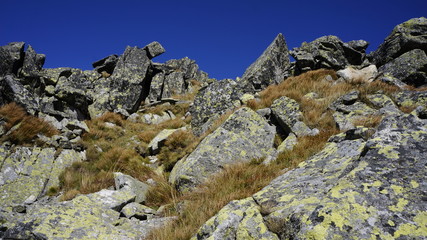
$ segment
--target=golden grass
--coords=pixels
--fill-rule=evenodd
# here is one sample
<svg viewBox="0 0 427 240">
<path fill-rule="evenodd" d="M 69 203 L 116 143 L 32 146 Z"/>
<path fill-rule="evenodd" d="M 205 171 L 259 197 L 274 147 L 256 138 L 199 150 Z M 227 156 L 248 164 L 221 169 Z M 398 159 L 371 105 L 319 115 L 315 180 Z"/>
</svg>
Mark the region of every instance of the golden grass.
<svg viewBox="0 0 427 240">
<path fill-rule="evenodd" d="M 18 127 L 8 135 L 1 138 L 0 142 L 7 141 L 11 141 L 11 142 L 19 145 L 29 143 L 34 143 L 33 141 L 39 133 L 40 134 L 50 137 L 54 135 L 59 134 L 59 131 L 50 124 L 42 119 L 26 114 L 25 110 L 20 106 L 15 103 L 10 103 L 5 105 L 0 108 L 0 117 L 6 121 L 5 130 L 8 131 L 15 126 Z"/>
</svg>

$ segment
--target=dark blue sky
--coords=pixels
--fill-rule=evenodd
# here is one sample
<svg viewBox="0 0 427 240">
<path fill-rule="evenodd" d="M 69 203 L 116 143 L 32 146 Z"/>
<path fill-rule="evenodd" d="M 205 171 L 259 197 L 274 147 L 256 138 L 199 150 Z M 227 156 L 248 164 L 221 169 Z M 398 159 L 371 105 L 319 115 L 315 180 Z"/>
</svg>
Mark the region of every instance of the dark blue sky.
<svg viewBox="0 0 427 240">
<path fill-rule="evenodd" d="M 11 41 L 23 41 L 32 45 L 38 53 L 43 53 L 47 55 L 45 67 L 72 67 L 92 70 L 91 63 L 111 54 L 121 54 L 127 45 L 142 47 L 153 41 L 159 41 L 165 48 L 167 52 L 153 60 L 161 63 L 170 59 L 188 56 L 197 62 L 202 70 L 206 71 L 212 77 L 219 79 L 240 77 L 245 70 L 263 51 L 279 32 L 283 33 L 290 49 L 300 46 L 303 41 L 311 41 L 323 35 L 336 35 L 344 41 L 363 39 L 371 43 L 369 50 L 375 50 L 378 46 L 391 31 L 395 25 L 415 17 L 427 16 L 427 0 L 396 0 L 380 1 L 372 0 L 344 1 L 329 0 L 321 1 L 250 0 L 242 1 L 223 0 L 209 1 L 185 1 L 153 0 L 149 1 L 121 0 L 1 0 L 0 27 L 0 45 L 5 45 Z"/>
</svg>

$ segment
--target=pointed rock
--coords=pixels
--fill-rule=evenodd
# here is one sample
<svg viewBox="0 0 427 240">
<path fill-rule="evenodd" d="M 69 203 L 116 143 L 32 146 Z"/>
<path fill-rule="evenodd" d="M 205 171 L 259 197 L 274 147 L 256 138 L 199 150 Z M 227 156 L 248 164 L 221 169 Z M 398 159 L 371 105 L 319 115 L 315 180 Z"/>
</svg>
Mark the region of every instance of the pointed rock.
<svg viewBox="0 0 427 240">
<path fill-rule="evenodd" d="M 239 83 L 246 92 L 252 92 L 262 90 L 268 86 L 272 84 L 277 84 L 283 81 L 287 75 L 287 71 L 290 65 L 289 53 L 284 36 L 280 32 L 273 41 L 257 60 L 249 66 L 243 75 Z"/>
</svg>

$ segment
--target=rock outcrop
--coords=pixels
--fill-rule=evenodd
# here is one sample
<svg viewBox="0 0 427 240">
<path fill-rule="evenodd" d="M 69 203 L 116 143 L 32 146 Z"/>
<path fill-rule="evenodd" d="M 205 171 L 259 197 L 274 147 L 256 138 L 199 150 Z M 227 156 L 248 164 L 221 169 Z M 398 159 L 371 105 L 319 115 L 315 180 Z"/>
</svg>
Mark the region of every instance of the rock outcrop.
<svg viewBox="0 0 427 240">
<path fill-rule="evenodd" d="M 427 29 L 427 18 L 422 17 L 420 18 L 414 18 L 396 26 L 391 33 L 379 47 L 377 50 L 370 54 L 370 57 L 375 64 L 379 67 L 389 62 L 405 53 L 415 49 L 420 49 L 427 52 L 427 40 L 425 36 Z"/>
<path fill-rule="evenodd" d="M 268 86 L 273 84 L 277 84 L 281 82 L 290 75 L 288 71 L 289 71 L 290 65 L 289 54 L 285 39 L 282 34 L 278 34 L 274 40 L 255 62 L 250 65 L 246 70 L 242 77 L 238 82 L 245 92 L 250 92 L 259 91 L 264 89 Z"/>
<path fill-rule="evenodd" d="M 180 191 L 187 190 L 205 181 L 208 177 L 217 172 L 226 165 L 243 161 L 249 161 L 256 158 L 264 158 L 268 157 L 274 153 L 273 145 L 274 137 L 276 132 L 274 127 L 270 126 L 265 119 L 249 108 L 241 108 L 234 113 L 217 129 L 212 134 L 208 135 L 188 157 L 179 161 L 173 169 L 169 179 L 171 183 L 177 187 Z"/>
<path fill-rule="evenodd" d="M 336 141 L 328 143 L 325 149 L 300 165 L 297 169 L 288 172 L 276 179 L 269 185 L 249 199 L 232 202 L 204 225 L 193 239 L 205 239 L 219 235 L 224 239 L 232 239 L 240 233 L 251 230 L 246 227 L 249 222 L 251 229 L 258 229 L 257 234 L 269 235 L 267 239 L 316 239 L 355 238 L 363 239 L 372 238 L 390 239 L 397 238 L 425 238 L 425 221 L 427 208 L 423 203 L 427 186 L 423 180 L 426 173 L 426 146 L 419 143 L 427 140 L 426 121 L 412 115 L 388 116 L 380 125 L 377 132 L 367 141 L 352 134 L 347 137 L 346 133 Z M 257 211 L 263 213 L 262 217 L 256 214 Z M 248 206 L 248 202 L 257 203 Z M 232 210 L 222 211 L 232 207 Z"/>
<path fill-rule="evenodd" d="M 343 69 L 349 65 L 366 65 L 366 56 L 365 51 L 369 44 L 369 43 L 363 40 L 353 41 L 346 43 L 342 42 L 337 36 L 323 36 L 309 43 L 305 42 L 298 48 L 294 48 L 290 53 L 296 61 L 296 69 L 297 73 L 323 68 L 338 70 Z"/>
</svg>

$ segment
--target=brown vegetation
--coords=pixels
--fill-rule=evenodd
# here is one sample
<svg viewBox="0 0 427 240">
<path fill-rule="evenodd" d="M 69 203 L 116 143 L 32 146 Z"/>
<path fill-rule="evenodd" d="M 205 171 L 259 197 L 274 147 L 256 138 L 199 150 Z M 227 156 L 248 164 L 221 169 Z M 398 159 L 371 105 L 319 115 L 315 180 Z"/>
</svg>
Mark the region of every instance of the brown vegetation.
<svg viewBox="0 0 427 240">
<path fill-rule="evenodd" d="M 0 140 L 0 142 L 7 141 L 11 141 L 11 142 L 19 145 L 33 143 L 33 141 L 38 134 L 44 135 L 50 137 L 56 134 L 59 134 L 58 130 L 49 123 L 41 119 L 27 114 L 23 108 L 15 103 L 8 103 L 10 104 L 3 105 L 0 109 L 0 118 L 4 119 L 6 123 L 4 127 L 5 127 L 5 131 L 13 130 L 7 135 L 3 136 Z"/>
</svg>

